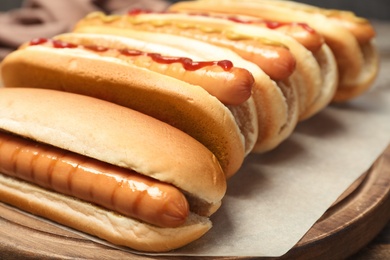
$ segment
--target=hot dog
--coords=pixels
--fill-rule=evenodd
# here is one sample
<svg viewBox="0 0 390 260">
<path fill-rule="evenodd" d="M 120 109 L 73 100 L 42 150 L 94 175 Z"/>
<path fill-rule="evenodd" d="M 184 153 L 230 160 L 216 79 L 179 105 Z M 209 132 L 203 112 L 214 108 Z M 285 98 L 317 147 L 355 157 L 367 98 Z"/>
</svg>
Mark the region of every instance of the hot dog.
<svg viewBox="0 0 390 260">
<path fill-rule="evenodd" d="M 234 51 L 243 58 L 256 64 L 274 80 L 282 80 L 287 78 L 298 88 L 300 108 L 300 120 L 308 118 L 320 111 L 332 101 L 337 85 L 337 69 L 333 55 L 328 46 L 321 43 L 311 44 L 312 46 L 317 45 L 314 53 L 303 47 L 300 43 L 285 36 L 257 26 L 257 23 L 250 24 L 231 19 L 225 19 L 202 15 L 177 13 L 160 13 L 144 12 L 137 10 L 123 16 L 107 16 L 102 13 L 92 13 L 77 23 L 75 31 L 81 31 L 92 26 L 111 28 L 129 29 L 164 33 L 185 36 L 228 48 Z"/>
<path fill-rule="evenodd" d="M 180 57 L 164 56 L 158 53 L 149 53 L 132 49 L 118 49 L 105 47 L 97 45 L 87 40 L 83 44 L 82 40 L 77 44 L 56 40 L 41 38 L 30 41 L 29 45 L 36 45 L 47 46 L 60 49 L 64 48 L 90 50 L 96 52 L 105 57 L 118 57 L 124 60 L 128 63 L 179 79 L 194 85 L 200 86 L 223 103 L 229 105 L 239 105 L 250 98 L 254 80 L 252 75 L 245 69 L 234 67 L 232 63 L 228 60 L 212 61 L 194 61 L 188 58 Z M 226 83 L 220 87 L 216 87 L 221 81 Z"/>
<path fill-rule="evenodd" d="M 207 217 L 218 209 L 226 189 L 226 182 L 224 174 L 215 156 L 200 143 L 183 132 L 165 123 L 130 109 L 101 100 L 81 95 L 52 90 L 36 89 L 19 89 L 1 88 L 0 93 L 0 155 L 0 200 L 59 223 L 99 237 L 114 243 L 145 251 L 165 251 L 182 246 L 202 236 L 212 226 Z"/>
<path fill-rule="evenodd" d="M 259 0 L 231 1 L 216 1 L 201 0 L 197 1 L 185 1 L 172 5 L 169 9 L 170 11 L 191 12 L 196 12 L 231 15 L 243 15 L 247 18 L 252 17 L 253 20 L 262 19 L 271 20 L 279 22 L 305 22 L 324 36 L 325 41 L 335 55 L 336 60 L 340 77 L 337 90 L 333 99 L 334 102 L 340 102 L 349 100 L 363 93 L 369 89 L 375 79 L 378 72 L 378 56 L 374 41 L 375 32 L 369 21 L 363 18 L 357 17 L 351 12 L 324 9 L 291 1 Z"/>
<path fill-rule="evenodd" d="M 251 150 L 256 140 L 257 134 L 257 118 L 252 98 L 247 95 L 251 93 L 252 76 L 243 69 L 231 67 L 226 72 L 220 65 L 208 62 L 202 63 L 187 63 L 197 70 L 184 70 L 180 61 L 185 53 L 180 51 L 176 57 L 170 57 L 180 65 L 168 64 L 171 59 L 154 46 L 149 49 L 137 50 L 135 57 L 129 52 L 133 49 L 128 43 L 111 38 L 91 37 L 77 37 L 72 34 L 68 35 L 58 36 L 56 40 L 41 40 L 29 42 L 3 60 L 2 67 L 2 75 L 5 87 L 49 88 L 92 96 L 122 105 L 145 113 L 173 125 L 189 134 L 201 142 L 216 155 L 227 177 L 232 176 L 242 164 L 245 154 Z M 236 98 L 240 98 L 240 94 L 246 99 L 242 104 L 225 106 L 215 97 L 205 91 L 207 80 L 212 81 L 208 86 L 214 87 L 214 93 L 219 99 L 230 79 L 235 79 L 237 71 L 243 72 L 239 75 L 244 76 L 244 80 L 240 80 L 239 84 L 233 84 L 233 88 L 239 88 L 235 93 Z M 216 69 L 202 74 L 202 82 L 192 75 L 211 66 Z M 155 62 L 147 53 L 160 53 L 164 56 L 156 55 L 163 62 Z M 195 85 L 182 81 L 183 77 L 195 79 Z M 224 79 L 219 83 L 215 84 L 217 74 L 223 74 Z M 23 77 L 17 76 L 21 69 L 25 72 Z M 172 77 L 164 75 L 170 71 L 178 73 L 172 73 Z M 243 82 L 248 82 L 247 86 L 241 87 Z M 100 40 L 107 45 L 98 44 Z M 237 113 L 241 116 L 234 117 Z"/>
<path fill-rule="evenodd" d="M 115 39 L 119 41 L 125 41 L 130 45 L 140 48 L 148 48 L 153 45 L 161 46 L 159 48 L 170 48 L 169 53 L 173 54 L 178 53 L 186 52 L 187 56 L 197 60 L 212 60 L 227 59 L 233 62 L 235 66 L 247 69 L 253 76 L 255 80 L 252 93 L 253 100 L 256 105 L 256 110 L 258 125 L 258 135 L 255 139 L 256 143 L 251 151 L 260 152 L 270 150 L 279 144 L 291 134 L 297 122 L 299 114 L 299 102 L 296 86 L 290 86 L 290 82 L 275 82 L 258 67 L 253 63 L 247 61 L 229 49 L 207 43 L 182 36 L 170 35 L 163 33 L 149 32 L 112 27 L 96 26 L 83 26 L 76 28 L 74 33 L 66 35 L 69 39 L 79 37 L 93 37 L 97 39 L 101 37 Z M 66 37 L 64 35 L 58 37 Z"/>
</svg>

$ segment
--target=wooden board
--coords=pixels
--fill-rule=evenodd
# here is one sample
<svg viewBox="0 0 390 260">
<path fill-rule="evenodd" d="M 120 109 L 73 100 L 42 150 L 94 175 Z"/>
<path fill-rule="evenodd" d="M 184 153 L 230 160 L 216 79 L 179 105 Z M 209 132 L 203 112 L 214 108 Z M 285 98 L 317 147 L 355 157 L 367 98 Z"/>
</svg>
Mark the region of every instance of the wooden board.
<svg viewBox="0 0 390 260">
<path fill-rule="evenodd" d="M 293 248 L 285 255 L 277 259 L 334 259 L 344 258 L 355 253 L 375 237 L 390 219 L 390 145 L 373 165 L 370 170 L 355 182 Z M 0 203 L 0 259 L 57 259 L 77 258 L 100 259 L 122 259 L 126 257 L 133 259 L 155 259 L 154 257 L 134 255 L 126 252 L 107 247 L 89 240 L 83 237 L 43 221 L 28 216 L 11 207 Z M 163 256 L 158 259 L 167 259 Z M 237 257 L 235 259 L 247 259 Z"/>
</svg>

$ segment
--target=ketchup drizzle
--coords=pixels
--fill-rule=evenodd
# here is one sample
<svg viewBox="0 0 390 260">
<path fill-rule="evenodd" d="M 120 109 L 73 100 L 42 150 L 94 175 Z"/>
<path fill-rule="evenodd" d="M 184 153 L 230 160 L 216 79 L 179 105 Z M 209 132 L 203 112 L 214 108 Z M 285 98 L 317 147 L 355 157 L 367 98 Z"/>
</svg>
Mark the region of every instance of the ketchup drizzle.
<svg viewBox="0 0 390 260">
<path fill-rule="evenodd" d="M 225 19 L 226 19 L 233 22 L 244 24 L 261 24 L 259 23 L 265 24 L 266 27 L 270 29 L 276 29 L 283 26 L 290 25 L 294 25 L 302 27 L 305 30 L 311 33 L 315 33 L 315 30 L 308 25 L 308 24 L 300 22 L 282 22 L 263 20 L 260 19 L 256 20 L 246 20 L 233 16 L 226 17 L 222 16 L 215 16 L 216 18 Z M 139 9 L 133 9 L 127 12 L 127 14 L 131 16 L 134 15 L 134 16 L 142 14 L 159 13 L 159 14 L 164 13 L 175 13 L 173 12 L 156 12 Z M 210 17 L 210 15 L 206 13 L 187 13 L 188 15 Z"/>
<path fill-rule="evenodd" d="M 203 68 L 203 67 L 216 65 L 222 68 L 223 70 L 228 71 L 233 68 L 233 64 L 230 60 L 210 61 L 194 61 L 190 58 L 182 57 L 164 56 L 158 53 L 150 53 L 137 50 L 133 49 L 114 49 L 106 47 L 95 45 L 85 45 L 69 43 L 57 40 L 42 38 L 38 38 L 30 41 L 28 45 L 36 45 L 51 44 L 52 47 L 57 48 L 76 48 L 80 47 L 96 52 L 103 52 L 111 50 L 114 50 L 125 56 L 147 56 L 157 63 L 164 64 L 181 63 L 184 69 L 190 71 L 194 71 Z"/>
</svg>

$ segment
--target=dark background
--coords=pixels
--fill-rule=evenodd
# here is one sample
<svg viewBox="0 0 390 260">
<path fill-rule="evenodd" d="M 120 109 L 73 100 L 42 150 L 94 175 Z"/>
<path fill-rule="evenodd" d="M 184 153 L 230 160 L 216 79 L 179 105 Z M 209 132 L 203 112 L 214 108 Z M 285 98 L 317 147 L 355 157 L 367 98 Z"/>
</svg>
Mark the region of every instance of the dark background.
<svg viewBox="0 0 390 260">
<path fill-rule="evenodd" d="M 390 0 L 310 0 L 300 0 L 300 2 L 308 3 L 314 5 L 330 8 L 349 10 L 353 11 L 358 15 L 371 19 L 386 20 L 390 20 Z M 6 11 L 15 8 L 19 7 L 24 0 L 0 0 L 0 11 Z M 176 1 L 170 1 L 173 2 L 178 2 Z M 52 1 L 58 1 L 54 0 Z"/>
</svg>

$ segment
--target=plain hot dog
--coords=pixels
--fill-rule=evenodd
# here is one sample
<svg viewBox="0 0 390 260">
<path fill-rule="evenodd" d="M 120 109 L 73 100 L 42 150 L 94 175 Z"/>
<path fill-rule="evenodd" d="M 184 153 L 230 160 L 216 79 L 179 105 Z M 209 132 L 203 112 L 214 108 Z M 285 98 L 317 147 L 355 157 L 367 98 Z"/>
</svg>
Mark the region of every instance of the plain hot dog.
<svg viewBox="0 0 390 260">
<path fill-rule="evenodd" d="M 125 245 L 139 250 L 152 251 L 166 251 L 183 245 L 198 238 L 210 229 L 211 224 L 207 217 L 218 209 L 226 189 L 225 177 L 217 160 L 213 154 L 197 141 L 181 131 L 155 119 L 130 109 L 101 100 L 85 96 L 51 90 L 35 89 L 16 89 L 2 88 L 0 92 L 0 152 L 1 156 L 0 163 L 0 200 L 62 224 L 97 236 L 119 245 Z M 122 219 L 120 224 L 112 226 L 118 215 Z M 118 230 L 114 238 L 111 234 L 111 230 Z M 99 217 L 103 211 L 107 217 Z"/>
<path fill-rule="evenodd" d="M 237 89 L 234 100 L 245 95 L 247 99 L 243 104 L 226 106 L 218 99 L 206 91 L 203 87 L 208 80 L 216 84 L 209 84 L 215 91 L 217 97 L 226 92 L 228 81 L 235 78 L 234 73 L 230 72 L 233 68 L 226 71 L 218 65 L 212 65 L 220 72 L 208 72 L 203 76 L 204 82 L 198 81 L 199 85 L 189 83 L 177 78 L 194 78 L 195 71 L 184 71 L 187 76 L 183 76 L 182 65 L 176 57 L 187 57 L 184 52 L 176 53 L 173 58 L 177 64 L 162 64 L 140 54 L 145 53 L 158 53 L 169 58 L 165 51 L 169 48 L 148 44 L 142 44 L 144 49 L 134 48 L 142 46 L 130 46 L 126 42 L 117 40 L 113 37 L 77 37 L 72 34 L 67 34 L 55 39 L 60 46 L 56 48 L 52 46 L 53 42 L 44 40 L 42 44 L 25 44 L 18 50 L 6 57 L 2 63 L 2 76 L 5 87 L 49 88 L 92 96 L 128 107 L 144 113 L 168 123 L 182 130 L 201 142 L 216 155 L 227 177 L 232 176 L 241 166 L 245 154 L 251 150 L 256 140 L 257 134 L 257 119 L 253 102 L 248 95 L 251 91 L 252 75 L 240 69 L 250 80 L 242 80 L 250 85 L 242 87 L 243 81 L 232 86 Z M 128 51 L 132 49 L 140 51 L 136 57 L 120 54 L 116 50 Z M 165 75 L 164 68 L 181 68 L 171 76 Z M 147 58 L 149 62 L 135 65 L 133 58 Z M 210 62 L 205 62 L 197 69 L 206 71 Z M 223 80 L 217 81 L 216 74 L 230 75 Z M 25 72 L 23 77 L 18 76 L 21 69 Z M 89 49 L 82 46 L 91 46 L 92 42 L 94 47 Z M 233 117 L 237 113 L 241 113 L 241 117 Z M 244 110 L 245 114 L 239 111 Z"/>
</svg>

